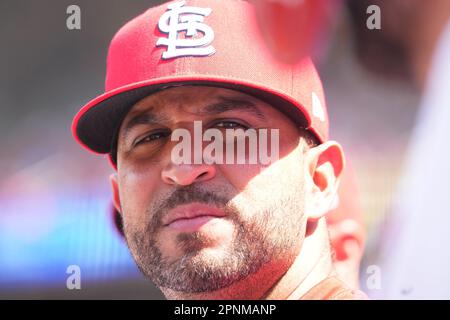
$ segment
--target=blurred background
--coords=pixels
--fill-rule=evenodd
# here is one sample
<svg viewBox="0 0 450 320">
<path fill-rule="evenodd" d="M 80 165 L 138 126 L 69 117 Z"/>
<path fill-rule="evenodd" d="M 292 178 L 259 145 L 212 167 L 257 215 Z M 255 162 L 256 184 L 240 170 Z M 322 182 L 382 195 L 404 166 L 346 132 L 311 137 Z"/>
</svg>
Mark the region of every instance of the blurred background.
<svg viewBox="0 0 450 320">
<path fill-rule="evenodd" d="M 73 140 L 70 129 L 72 118 L 82 105 L 103 91 L 107 49 L 112 36 L 124 23 L 150 7 L 164 1 L 136 0 L 125 2 L 121 0 L 44 0 L 38 1 L 24 0 L 2 1 L 0 6 L 0 109 L 0 298 L 60 298 L 64 299 L 93 298 L 129 298 L 162 299 L 161 293 L 140 275 L 113 223 L 110 204 L 111 197 L 108 177 L 113 171 L 104 157 L 87 153 Z M 385 224 L 395 205 L 395 195 L 421 98 L 420 84 L 408 63 L 408 48 L 401 39 L 407 39 L 414 22 L 402 19 L 389 4 L 393 1 L 348 0 L 336 9 L 326 42 L 315 58 L 324 84 L 330 116 L 332 138 L 342 143 L 357 175 L 368 238 L 361 270 L 361 287 L 371 295 L 371 289 L 365 286 L 366 268 L 379 263 L 379 252 L 383 237 Z M 366 8 L 373 3 L 379 4 L 382 14 L 382 30 L 368 30 Z M 81 30 L 68 30 L 66 26 L 66 8 L 73 3 L 81 8 Z M 67 269 L 69 265 L 80 265 L 82 290 L 66 289 Z"/>
</svg>

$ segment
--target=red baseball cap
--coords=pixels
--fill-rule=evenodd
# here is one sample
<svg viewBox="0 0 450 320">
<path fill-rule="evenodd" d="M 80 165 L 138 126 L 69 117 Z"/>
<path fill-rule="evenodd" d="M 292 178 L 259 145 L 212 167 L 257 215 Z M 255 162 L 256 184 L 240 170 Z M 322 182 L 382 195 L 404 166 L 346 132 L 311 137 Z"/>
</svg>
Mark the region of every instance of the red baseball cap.
<svg viewBox="0 0 450 320">
<path fill-rule="evenodd" d="M 259 30 L 253 5 L 245 1 L 237 0 L 187 0 L 185 1 L 173 1 L 151 8 L 122 27 L 114 37 L 110 45 L 107 62 L 107 73 L 104 93 L 88 103 L 76 114 L 72 125 L 73 135 L 80 144 L 93 152 L 105 154 L 110 153 L 117 132 L 124 118 L 133 105 L 148 95 L 172 86 L 181 85 L 197 85 L 214 86 L 237 90 L 254 96 L 274 106 L 294 120 L 298 125 L 308 129 L 322 142 L 328 140 L 328 119 L 322 85 L 316 70 L 310 58 L 305 58 L 295 64 L 286 64 L 277 59 L 264 44 L 263 38 Z"/>
</svg>

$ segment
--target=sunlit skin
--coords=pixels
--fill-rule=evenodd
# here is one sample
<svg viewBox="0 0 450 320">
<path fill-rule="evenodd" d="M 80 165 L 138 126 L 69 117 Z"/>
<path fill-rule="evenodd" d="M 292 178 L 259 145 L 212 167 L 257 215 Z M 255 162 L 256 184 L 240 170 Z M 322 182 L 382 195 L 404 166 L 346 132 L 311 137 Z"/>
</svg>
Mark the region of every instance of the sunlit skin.
<svg viewBox="0 0 450 320">
<path fill-rule="evenodd" d="M 307 145 L 302 132 L 294 123 L 274 107 L 246 94 L 227 89 L 201 86 L 185 86 L 166 89 L 147 97 L 136 104 L 126 116 L 119 131 L 117 151 L 117 175 L 111 177 L 115 206 L 122 216 L 124 224 L 124 231 L 130 250 L 138 265 L 146 263 L 132 235 L 139 234 L 152 240 L 165 264 L 177 263 L 180 258 L 188 256 L 195 265 L 213 266 L 217 271 L 231 254 L 238 233 L 236 221 L 242 221 L 245 226 L 252 226 L 252 232 L 276 249 L 273 258 L 246 276 L 215 290 L 206 290 L 199 292 L 178 291 L 168 287 L 159 287 L 168 299 L 298 299 L 313 286 L 333 273 L 326 223 L 324 217 L 334 198 L 344 163 L 342 148 L 336 142 L 330 141 L 312 148 Z M 279 160 L 268 165 L 254 164 L 250 165 L 224 164 L 174 165 L 171 161 L 171 150 L 177 142 L 170 141 L 170 133 L 177 128 L 192 130 L 194 121 L 202 121 L 205 128 L 255 128 L 279 128 Z M 240 213 L 235 217 L 208 217 L 206 222 L 194 227 L 196 238 L 190 238 L 194 231 L 175 228 L 173 224 L 166 225 L 170 215 L 179 212 L 202 210 L 208 215 L 208 211 L 224 215 L 220 208 L 198 202 L 185 204 L 172 208 L 161 216 L 160 223 L 154 226 L 152 235 L 146 234 L 156 205 L 164 202 L 174 191 L 190 187 L 226 198 L 229 204 Z M 221 101 L 250 101 L 254 108 L 222 108 L 222 112 L 206 112 L 204 107 L 213 105 Z M 136 116 L 151 113 L 158 118 L 142 117 L 131 126 Z M 190 240 L 181 244 L 183 237 Z M 285 208 L 276 208 L 281 202 Z M 269 218 L 265 224 L 260 221 Z M 274 227 L 266 230 L 267 225 Z"/>
</svg>

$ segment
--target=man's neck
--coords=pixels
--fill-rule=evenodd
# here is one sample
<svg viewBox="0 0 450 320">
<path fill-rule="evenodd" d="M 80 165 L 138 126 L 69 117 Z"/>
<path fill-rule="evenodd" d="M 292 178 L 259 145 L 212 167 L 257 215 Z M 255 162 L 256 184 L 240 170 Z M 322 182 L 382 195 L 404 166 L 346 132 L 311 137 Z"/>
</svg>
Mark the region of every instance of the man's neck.
<svg viewBox="0 0 450 320">
<path fill-rule="evenodd" d="M 328 233 L 324 218 L 319 221 L 315 232 L 305 238 L 301 251 L 289 269 L 264 298 L 271 300 L 297 300 L 317 284 L 326 278 L 333 274 L 333 267 L 329 242 Z"/>
<path fill-rule="evenodd" d="M 236 283 L 226 288 L 214 292 L 198 293 L 186 293 L 176 292 L 169 289 L 161 289 L 168 299 L 190 299 L 194 300 L 211 299 L 209 300 L 222 299 L 255 300 L 264 299 L 273 300 L 298 299 L 317 284 L 329 276 L 333 272 L 331 255 L 325 219 L 321 219 L 318 223 L 315 231 L 310 235 L 305 238 L 299 254 L 292 261 L 272 261 L 268 264 L 262 267 L 259 271 Z"/>
</svg>

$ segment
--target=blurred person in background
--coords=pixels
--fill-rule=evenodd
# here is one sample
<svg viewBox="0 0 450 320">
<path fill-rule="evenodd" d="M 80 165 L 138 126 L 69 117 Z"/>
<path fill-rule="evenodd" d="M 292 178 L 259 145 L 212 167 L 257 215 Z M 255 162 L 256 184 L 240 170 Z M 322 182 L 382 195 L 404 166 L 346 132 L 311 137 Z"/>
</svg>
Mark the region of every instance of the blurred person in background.
<svg viewBox="0 0 450 320">
<path fill-rule="evenodd" d="M 450 299 L 450 251 L 446 248 L 450 241 L 450 210 L 448 204 L 448 182 L 450 178 L 450 166 L 447 159 L 450 155 L 450 92 L 449 88 L 450 76 L 450 1 L 446 0 L 423 1 L 417 0 L 404 1 L 397 0 L 391 2 L 398 19 L 396 27 L 400 36 L 396 39 L 404 49 L 407 65 L 417 85 L 423 92 L 421 105 L 410 141 L 409 150 L 392 217 L 387 222 L 387 232 L 381 253 L 382 263 L 382 292 L 380 297 L 402 299 Z"/>
<path fill-rule="evenodd" d="M 403 174 L 398 188 L 397 197 L 393 199 L 392 214 L 386 220 L 382 231 L 379 259 L 381 266 L 382 288 L 374 293 L 374 297 L 401 299 L 450 299 L 450 251 L 446 250 L 446 246 L 450 241 L 450 212 L 447 205 L 448 191 L 447 182 L 450 178 L 450 167 L 445 160 L 450 154 L 448 139 L 450 135 L 450 96 L 448 88 L 450 81 L 450 1 L 444 0 L 423 1 L 417 0 L 368 1 L 362 0 L 349 0 L 347 3 L 354 25 L 359 25 L 365 17 L 359 14 L 371 3 L 381 6 L 382 32 L 375 33 L 363 28 L 353 28 L 356 38 L 356 48 L 360 62 L 369 70 L 383 77 L 390 75 L 402 78 L 414 85 L 422 96 L 419 110 L 416 116 L 415 126 L 409 140 L 407 155 L 402 167 Z"/>
</svg>

